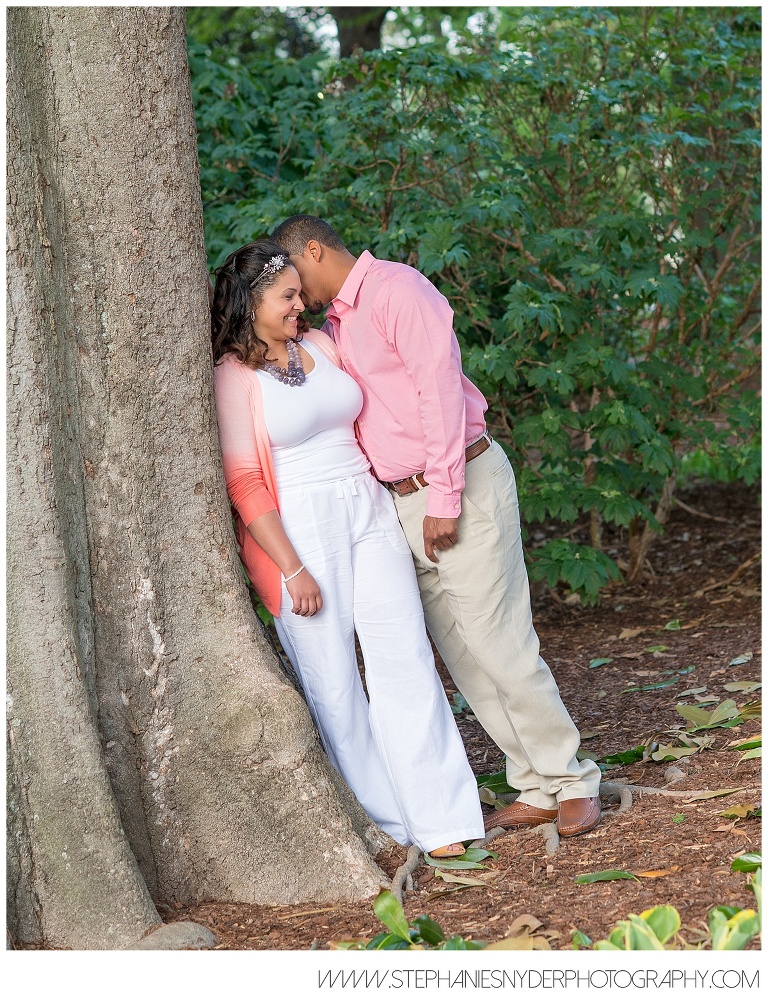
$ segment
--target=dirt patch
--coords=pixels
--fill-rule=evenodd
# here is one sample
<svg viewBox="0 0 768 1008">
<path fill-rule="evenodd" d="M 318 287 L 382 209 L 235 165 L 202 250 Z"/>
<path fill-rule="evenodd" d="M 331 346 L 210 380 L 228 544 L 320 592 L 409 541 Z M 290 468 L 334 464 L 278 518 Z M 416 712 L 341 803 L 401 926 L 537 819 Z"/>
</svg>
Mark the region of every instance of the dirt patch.
<svg viewBox="0 0 768 1008">
<path fill-rule="evenodd" d="M 606 769 L 604 779 L 681 792 L 681 796 L 635 795 L 633 807 L 624 815 L 609 805 L 600 827 L 585 836 L 563 841 L 555 856 L 547 857 L 542 836 L 526 830 L 510 831 L 489 844 L 496 854 L 491 885 L 438 895 L 449 887 L 426 865 L 417 870 L 414 891 L 406 894 L 404 908 L 409 920 L 425 912 L 439 922 L 446 933 L 489 942 L 501 939 L 517 915 L 530 913 L 540 921 L 553 949 L 572 948 L 572 931 L 579 930 L 593 939 L 605 938 L 615 921 L 659 903 L 672 903 L 682 916 L 684 937 L 695 944 L 715 905 L 756 907 L 744 874 L 732 872 L 729 864 L 741 853 L 761 850 L 760 818 L 727 818 L 717 814 L 736 804 L 760 805 L 760 759 L 743 760 L 730 744 L 760 732 L 759 720 L 709 731 L 710 746 L 681 763 L 653 762 L 652 746 L 669 744 L 685 724 L 674 705 L 715 697 L 742 705 L 760 698 L 759 690 L 726 688 L 732 683 L 760 681 L 761 637 L 760 576 L 756 555 L 760 547 L 760 508 L 757 488 L 697 485 L 679 496 L 700 515 L 676 507 L 664 537 L 657 541 L 649 555 L 653 576 L 635 586 L 618 586 L 603 593 L 597 608 L 563 604 L 544 590 L 534 600 L 534 617 L 544 656 L 555 674 L 564 700 L 582 734 L 584 749 L 602 757 L 646 745 L 644 761 Z M 164 920 L 191 919 L 210 927 L 219 939 L 218 949 L 327 949 L 332 941 L 371 937 L 383 929 L 368 903 L 270 907 L 218 903 L 187 907 L 159 907 Z M 474 773 L 493 773 L 503 768 L 502 755 L 472 716 L 465 713 L 456 717 Z M 585 885 L 576 883 L 576 876 L 609 869 L 666 874 Z M 690 802 L 682 792 L 735 788 L 733 795 Z M 390 877 L 405 858 L 406 850 L 397 847 L 380 860 Z M 440 664 L 448 696 L 454 699 L 455 687 Z M 554 526 L 544 526 L 546 536 L 558 534 Z M 600 657 L 611 662 L 589 668 Z"/>
</svg>

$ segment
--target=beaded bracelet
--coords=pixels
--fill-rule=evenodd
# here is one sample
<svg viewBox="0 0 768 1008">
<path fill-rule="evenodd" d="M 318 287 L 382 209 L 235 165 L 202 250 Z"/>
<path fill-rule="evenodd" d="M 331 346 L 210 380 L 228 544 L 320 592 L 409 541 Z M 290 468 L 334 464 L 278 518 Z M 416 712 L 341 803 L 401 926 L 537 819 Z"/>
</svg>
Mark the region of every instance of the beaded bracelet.
<svg viewBox="0 0 768 1008">
<path fill-rule="evenodd" d="M 287 577 L 284 577 L 283 581 L 286 583 L 290 580 L 295 577 L 303 571 L 305 570 L 305 566 L 303 564 L 299 569 L 292 574 Z"/>
</svg>

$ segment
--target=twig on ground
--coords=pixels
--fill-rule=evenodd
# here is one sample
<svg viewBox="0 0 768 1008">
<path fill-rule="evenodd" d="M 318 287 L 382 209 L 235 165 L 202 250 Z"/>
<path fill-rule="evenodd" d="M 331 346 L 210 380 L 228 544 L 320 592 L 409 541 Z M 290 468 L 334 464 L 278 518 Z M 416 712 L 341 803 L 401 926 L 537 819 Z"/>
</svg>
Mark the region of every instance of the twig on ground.
<svg viewBox="0 0 768 1008">
<path fill-rule="evenodd" d="M 703 587 L 694 593 L 694 598 L 701 598 L 704 594 L 719 588 L 728 586 L 738 579 L 742 573 L 760 559 L 762 551 L 758 551 L 755 555 L 744 562 L 726 579 Z"/>
<path fill-rule="evenodd" d="M 674 505 L 695 516 L 708 520 L 724 523 L 730 523 L 730 519 L 710 514 L 694 508 L 678 499 L 676 496 L 673 500 Z"/>
</svg>

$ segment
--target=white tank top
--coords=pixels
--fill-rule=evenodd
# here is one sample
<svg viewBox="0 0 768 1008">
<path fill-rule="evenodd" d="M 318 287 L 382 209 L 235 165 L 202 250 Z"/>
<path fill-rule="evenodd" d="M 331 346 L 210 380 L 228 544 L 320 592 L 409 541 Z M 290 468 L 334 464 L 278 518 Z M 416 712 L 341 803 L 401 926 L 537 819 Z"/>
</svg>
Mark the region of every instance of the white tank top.
<svg viewBox="0 0 768 1008">
<path fill-rule="evenodd" d="M 259 368 L 257 372 L 262 391 L 265 422 L 269 437 L 278 492 L 336 480 L 360 474 L 370 469 L 370 463 L 361 450 L 355 436 L 354 423 L 363 406 L 362 390 L 354 379 L 332 363 L 321 350 L 307 340 L 302 345 L 316 363 L 301 386 L 287 386 Z"/>
</svg>

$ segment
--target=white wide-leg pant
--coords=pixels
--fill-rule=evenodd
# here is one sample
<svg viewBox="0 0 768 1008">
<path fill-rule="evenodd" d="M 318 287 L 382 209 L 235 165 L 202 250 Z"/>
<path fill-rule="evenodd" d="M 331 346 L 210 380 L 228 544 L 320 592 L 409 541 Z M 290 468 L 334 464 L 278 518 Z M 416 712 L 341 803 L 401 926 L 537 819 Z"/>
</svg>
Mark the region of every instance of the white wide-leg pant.
<svg viewBox="0 0 768 1008">
<path fill-rule="evenodd" d="M 369 472 L 352 478 L 280 493 L 281 519 L 298 555 L 321 588 L 324 606 L 314 618 L 291 614 L 291 601 L 286 588 L 276 628 L 283 646 L 300 679 L 325 750 L 373 821 L 403 846 L 414 843 L 426 851 L 457 841 L 466 841 L 485 835 L 476 783 L 436 668 L 427 634 L 412 558 L 390 496 Z M 369 702 L 362 685 L 355 654 L 355 630 L 362 649 Z"/>
</svg>

